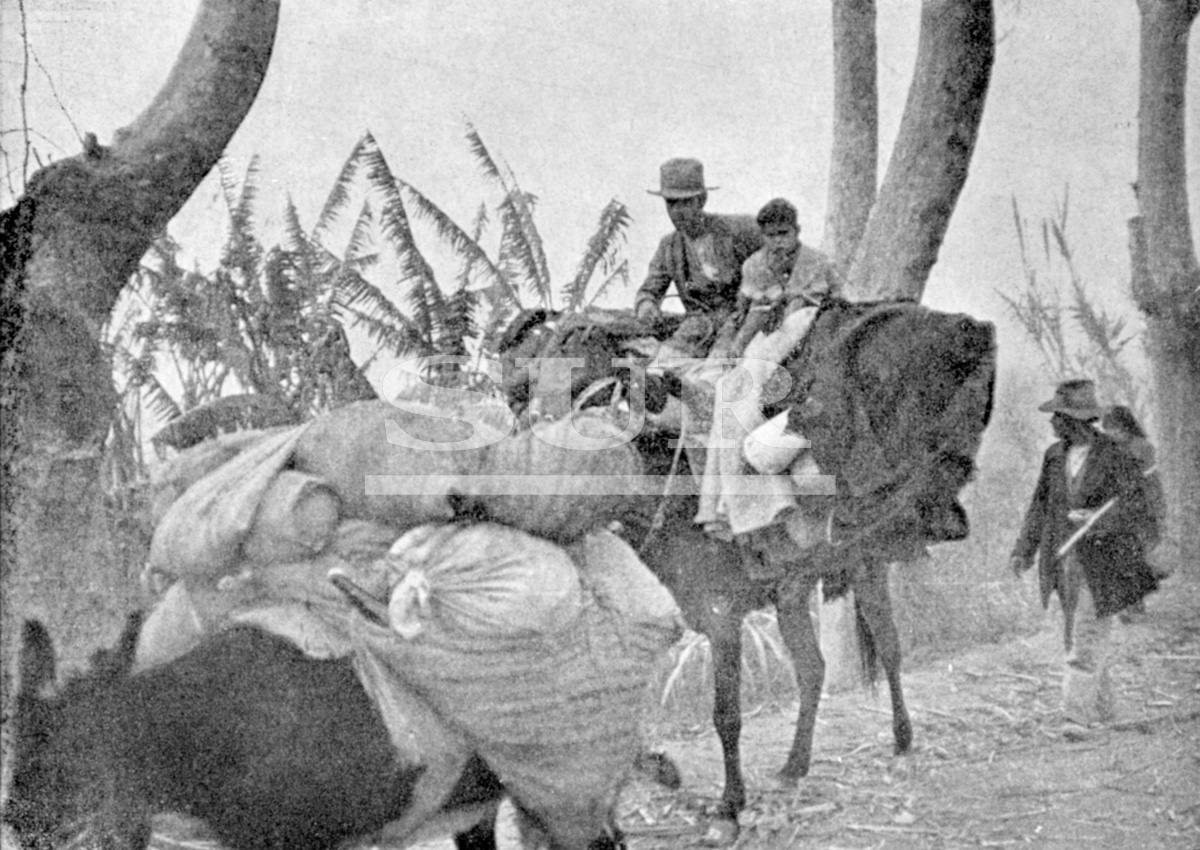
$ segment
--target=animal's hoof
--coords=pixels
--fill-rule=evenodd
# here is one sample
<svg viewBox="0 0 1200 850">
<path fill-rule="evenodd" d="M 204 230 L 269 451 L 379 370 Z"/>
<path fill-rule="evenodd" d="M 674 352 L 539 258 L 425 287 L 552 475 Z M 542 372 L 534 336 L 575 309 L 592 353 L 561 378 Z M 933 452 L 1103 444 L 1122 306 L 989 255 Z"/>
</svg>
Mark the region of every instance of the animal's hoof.
<svg viewBox="0 0 1200 850">
<path fill-rule="evenodd" d="M 789 770 L 785 768 L 776 774 L 776 782 L 780 789 L 785 790 L 794 789 L 798 784 L 799 780 L 803 774 L 800 772 Z"/>
<path fill-rule="evenodd" d="M 723 847 L 731 845 L 738 839 L 739 828 L 736 820 L 724 819 L 717 819 L 710 823 L 702 841 L 705 846 Z"/>
</svg>

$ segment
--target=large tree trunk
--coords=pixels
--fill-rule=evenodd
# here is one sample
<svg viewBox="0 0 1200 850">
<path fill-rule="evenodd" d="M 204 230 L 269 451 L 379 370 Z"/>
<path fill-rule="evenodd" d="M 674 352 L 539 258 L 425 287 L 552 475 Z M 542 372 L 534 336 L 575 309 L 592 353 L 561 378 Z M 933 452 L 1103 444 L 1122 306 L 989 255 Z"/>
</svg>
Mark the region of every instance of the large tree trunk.
<svg viewBox="0 0 1200 850">
<path fill-rule="evenodd" d="M 1185 122 L 1188 33 L 1200 10 L 1200 0 L 1137 0 L 1141 15 L 1138 166 L 1136 187 L 1140 216 L 1130 221 L 1133 295 L 1147 322 L 1147 351 L 1151 360 L 1161 461 L 1159 466 L 1169 504 L 1168 539 L 1177 545 L 1167 550 L 1189 571 L 1200 571 L 1200 539 L 1193 530 L 1200 511 L 1200 329 L 1200 271 L 1193 240 L 1188 209 Z"/>
<path fill-rule="evenodd" d="M 862 237 L 876 196 L 878 148 L 877 46 L 875 0 L 836 0 L 832 3 L 834 87 L 833 141 L 825 229 L 825 250 L 843 273 L 847 271 Z M 865 683 L 858 646 L 853 591 L 834 601 L 819 601 L 820 647 L 826 661 L 826 689 L 831 692 L 844 691 Z"/>
<path fill-rule="evenodd" d="M 6 623 L 2 636 L 6 694 L 13 643 L 21 630 L 9 627 L 14 619 L 37 614 L 58 628 L 68 665 L 79 661 L 97 639 L 110 640 L 136 588 L 125 565 L 135 559 L 122 554 L 99 476 L 101 447 L 114 411 L 111 364 L 101 346 L 101 329 L 140 258 L 216 162 L 252 104 L 266 72 L 275 37 L 279 0 L 204 0 L 169 79 L 149 107 L 106 148 L 89 135 L 83 154 L 55 163 L 35 174 L 17 205 L 2 214 L 4 351 L 3 356 L 3 539 L 0 543 L 0 598 Z"/>
<path fill-rule="evenodd" d="M 825 226 L 825 250 L 843 273 L 848 270 L 864 232 L 876 197 L 878 148 L 877 44 L 875 0 L 833 0 L 833 37 L 834 103 L 833 141 Z"/>
<path fill-rule="evenodd" d="M 920 300 L 967 173 L 982 114 L 994 56 L 994 18 L 991 0 L 924 0 L 915 72 L 897 139 L 879 195 L 847 278 L 847 295 L 854 301 L 898 299 Z"/>
</svg>

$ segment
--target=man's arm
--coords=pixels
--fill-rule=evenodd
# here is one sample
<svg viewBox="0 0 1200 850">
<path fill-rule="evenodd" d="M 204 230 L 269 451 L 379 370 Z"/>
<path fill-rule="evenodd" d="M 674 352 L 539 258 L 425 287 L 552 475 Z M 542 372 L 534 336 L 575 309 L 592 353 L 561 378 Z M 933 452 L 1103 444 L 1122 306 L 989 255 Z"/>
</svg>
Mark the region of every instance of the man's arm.
<svg viewBox="0 0 1200 850">
<path fill-rule="evenodd" d="M 839 297 L 842 289 L 841 276 L 836 267 L 823 253 L 802 246 L 797 262 L 805 264 L 800 275 L 794 275 L 789 281 L 791 285 L 786 293 L 788 314 L 803 307 L 819 306 L 828 299 Z"/>
<path fill-rule="evenodd" d="M 660 302 L 673 280 L 673 272 L 671 260 L 671 245 L 674 233 L 662 239 L 650 262 L 647 277 L 635 296 L 634 304 L 635 316 L 644 321 L 653 322 L 661 317 Z"/>
<path fill-rule="evenodd" d="M 1047 509 L 1049 486 L 1049 449 L 1043 461 L 1038 481 L 1031 500 L 1024 517 L 1021 530 L 1011 552 L 1010 565 L 1015 573 L 1020 574 L 1030 567 L 1040 544 L 1044 527 L 1048 520 Z"/>
</svg>

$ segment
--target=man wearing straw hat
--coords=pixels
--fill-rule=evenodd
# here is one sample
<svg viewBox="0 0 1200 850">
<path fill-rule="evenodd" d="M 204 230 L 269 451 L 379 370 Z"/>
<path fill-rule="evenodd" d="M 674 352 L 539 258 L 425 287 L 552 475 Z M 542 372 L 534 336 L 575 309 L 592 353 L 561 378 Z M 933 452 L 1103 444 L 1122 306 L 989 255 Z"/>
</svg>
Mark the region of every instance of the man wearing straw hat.
<svg viewBox="0 0 1200 850">
<path fill-rule="evenodd" d="M 1057 592 L 1064 612 L 1064 634 L 1067 656 L 1063 682 L 1063 735 L 1069 740 L 1086 740 L 1098 724 L 1112 719 L 1113 703 L 1109 673 L 1114 615 L 1158 588 L 1156 578 L 1144 555 L 1143 535 L 1156 521 L 1146 498 L 1143 477 L 1136 460 L 1094 426 L 1104 412 L 1097 402 L 1093 381 L 1079 379 L 1060 382 L 1052 398 L 1037 409 L 1051 414 L 1050 423 L 1058 439 L 1044 454 L 1040 476 L 1009 563 L 1018 576 L 1028 568 L 1037 552 L 1042 603 L 1046 607 L 1051 594 Z"/>
<path fill-rule="evenodd" d="M 674 329 L 668 341 L 674 352 L 686 358 L 705 357 L 720 335 L 727 343 L 732 340 L 742 265 L 762 244 L 762 235 L 753 217 L 711 214 L 704 211 L 708 192 L 717 188 L 706 186 L 702 162 L 691 158 L 673 158 L 663 163 L 660 169 L 660 189 L 647 191 L 664 199 L 667 211 L 675 230 L 662 239 L 650 263 L 647 277 L 635 296 L 634 307 L 637 318 L 656 327 L 663 321 L 660 305 L 670 286 L 674 285 L 684 309 L 684 318 Z"/>
</svg>

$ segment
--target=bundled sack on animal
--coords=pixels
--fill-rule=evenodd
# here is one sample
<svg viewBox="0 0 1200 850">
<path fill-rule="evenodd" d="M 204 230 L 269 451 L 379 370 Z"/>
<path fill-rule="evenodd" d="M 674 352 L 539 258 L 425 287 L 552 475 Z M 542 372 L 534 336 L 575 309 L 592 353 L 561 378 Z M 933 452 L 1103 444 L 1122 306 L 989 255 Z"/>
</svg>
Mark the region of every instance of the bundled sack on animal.
<svg viewBox="0 0 1200 850">
<path fill-rule="evenodd" d="M 377 400 L 350 404 L 315 418 L 295 447 L 291 465 L 296 469 L 326 479 L 341 498 L 344 517 L 388 523 L 401 532 L 421 523 L 447 521 L 456 517 L 455 497 L 470 490 L 470 477 L 480 472 L 487 447 L 504 438 L 506 432 L 488 425 L 486 406 L 474 412 L 450 410 L 407 400 L 399 406 Z"/>
<path fill-rule="evenodd" d="M 193 584 L 191 615 L 207 632 L 235 624 L 251 624 L 284 637 L 314 657 L 351 657 L 364 685 L 379 707 L 396 747 L 412 760 L 423 757 L 408 725 L 401 695 L 415 692 L 488 763 L 523 806 L 551 817 L 584 822 L 597 830 L 641 748 L 640 721 L 655 663 L 682 632 L 682 619 L 673 599 L 625 543 L 608 531 L 592 532 L 568 550 L 514 528 L 491 523 L 430 524 L 410 529 L 379 558 L 380 524 L 349 520 L 322 554 L 298 563 L 244 564 L 244 570 L 217 583 Z M 351 581 L 378 619 L 365 618 L 327 578 L 330 573 Z"/>
<path fill-rule="evenodd" d="M 568 806 L 603 795 L 614 799 L 641 746 L 640 720 L 655 662 L 682 633 L 682 617 L 671 596 L 625 543 L 608 531 L 593 532 L 567 551 L 512 528 L 482 524 L 414 530 L 398 541 L 378 568 L 387 572 L 389 629 L 370 625 L 360 637 L 387 671 L 422 695 L 452 727 L 459 729 L 522 802 L 538 809 Z M 525 571 L 538 575 L 533 585 L 511 581 Z M 481 592 L 473 596 L 468 587 L 474 582 Z"/>
<path fill-rule="evenodd" d="M 242 443 L 239 451 L 194 481 L 165 510 L 154 531 L 148 560 L 151 570 L 175 577 L 224 575 L 243 559 L 246 544 L 262 558 L 295 559 L 318 553 L 325 547 L 342 513 L 337 494 L 320 480 L 288 470 L 294 449 L 304 434 L 306 425 L 261 434 Z M 192 449 L 178 468 L 195 468 L 194 458 L 219 459 L 223 453 L 201 446 Z"/>
<path fill-rule="evenodd" d="M 634 498 L 641 495 L 642 463 L 628 433 L 605 410 L 587 409 L 516 432 L 488 447 L 471 492 L 487 517 L 560 542 L 569 543 L 612 520 L 621 518 Z"/>
</svg>

